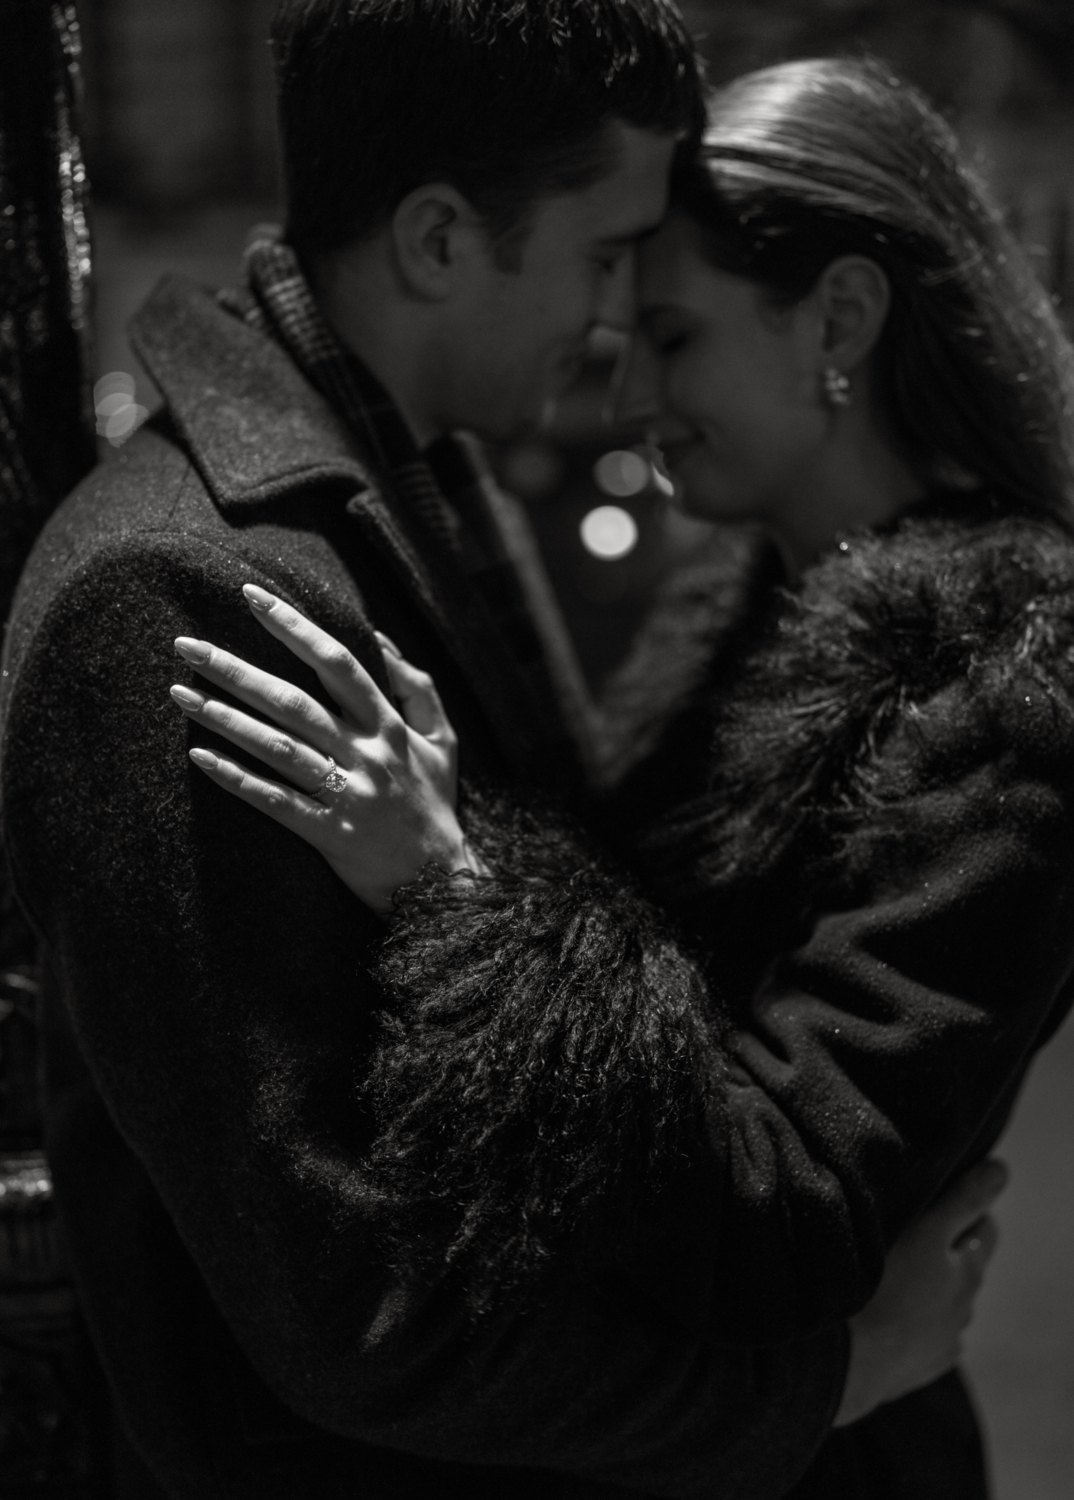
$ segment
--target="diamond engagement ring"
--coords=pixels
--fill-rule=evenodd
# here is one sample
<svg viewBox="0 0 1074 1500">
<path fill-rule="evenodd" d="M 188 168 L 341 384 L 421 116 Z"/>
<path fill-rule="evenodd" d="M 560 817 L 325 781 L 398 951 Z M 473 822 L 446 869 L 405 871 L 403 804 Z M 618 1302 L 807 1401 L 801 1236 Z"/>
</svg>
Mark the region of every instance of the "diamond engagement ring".
<svg viewBox="0 0 1074 1500">
<path fill-rule="evenodd" d="M 347 786 L 347 774 L 339 769 L 333 757 L 328 755 L 329 769 L 321 785 L 310 795 L 320 798 L 324 792 L 338 793 Z"/>
</svg>

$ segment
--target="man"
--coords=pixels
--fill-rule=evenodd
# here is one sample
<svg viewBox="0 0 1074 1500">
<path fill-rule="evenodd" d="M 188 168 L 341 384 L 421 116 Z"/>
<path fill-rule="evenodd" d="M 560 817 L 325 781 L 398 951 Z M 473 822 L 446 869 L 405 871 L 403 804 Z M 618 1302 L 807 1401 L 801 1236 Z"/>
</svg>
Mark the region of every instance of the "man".
<svg viewBox="0 0 1074 1500">
<path fill-rule="evenodd" d="M 503 438 L 531 423 L 577 365 L 593 325 L 630 326 L 634 241 L 662 218 L 673 155 L 697 137 L 702 101 L 692 46 L 668 0 L 348 0 L 286 0 L 275 22 L 289 210 L 286 244 L 265 237 L 250 251 L 247 288 L 223 301 L 176 279 L 163 283 L 136 322 L 135 345 L 165 397 L 160 414 L 70 498 L 42 538 L 22 586 L 5 660 L 3 795 L 14 880 L 44 940 L 49 1153 L 87 1317 L 121 1417 L 119 1492 L 139 1496 L 597 1497 L 615 1487 L 670 1496 L 778 1496 L 802 1474 L 840 1408 L 850 1417 L 943 1367 L 980 1260 L 953 1258 L 941 1315 L 910 1358 L 899 1302 L 911 1277 L 904 1265 L 858 1332 L 854 1386 L 842 1327 L 772 1349 L 716 1349 L 617 1277 L 554 1267 L 541 1305 L 470 1323 L 452 1279 L 415 1285 L 380 1250 L 377 1225 L 392 1211 L 362 1180 L 369 1124 L 358 1097 L 378 1004 L 365 971 L 380 930 L 312 854 L 196 777 L 168 700 L 174 636 L 208 637 L 283 674 L 294 670 L 243 611 L 240 585 L 255 581 L 290 599 L 355 651 L 386 688 L 373 624 L 432 672 L 463 744 L 463 772 L 553 785 L 577 798 L 581 783 L 540 652 L 456 426 Z M 942 1249 L 981 1214 L 996 1184 L 979 1180 L 931 1234 Z"/>
</svg>

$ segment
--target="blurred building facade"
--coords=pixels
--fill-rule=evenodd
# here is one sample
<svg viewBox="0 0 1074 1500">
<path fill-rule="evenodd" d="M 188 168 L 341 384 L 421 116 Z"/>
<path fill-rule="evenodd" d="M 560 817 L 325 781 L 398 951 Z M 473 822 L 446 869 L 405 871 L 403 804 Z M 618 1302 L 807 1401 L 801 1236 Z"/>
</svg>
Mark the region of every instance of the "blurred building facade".
<svg viewBox="0 0 1074 1500">
<path fill-rule="evenodd" d="M 97 198 L 150 218 L 181 215 L 221 200 L 271 198 L 277 189 L 273 82 L 267 37 L 274 0 L 84 0 L 78 7 L 83 33 L 86 94 L 84 129 L 92 180 Z"/>
</svg>

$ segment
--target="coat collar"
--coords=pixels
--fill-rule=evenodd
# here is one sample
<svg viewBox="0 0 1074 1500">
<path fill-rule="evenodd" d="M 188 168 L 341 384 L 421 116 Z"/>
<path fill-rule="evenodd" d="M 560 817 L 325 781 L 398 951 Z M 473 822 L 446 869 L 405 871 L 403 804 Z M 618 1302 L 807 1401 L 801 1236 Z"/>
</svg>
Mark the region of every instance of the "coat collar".
<svg viewBox="0 0 1074 1500">
<path fill-rule="evenodd" d="M 171 418 L 221 511 L 276 499 L 300 488 L 347 485 L 354 492 L 376 488 L 372 475 L 344 424 L 273 341 L 221 307 L 212 293 L 179 275 L 165 276 L 131 324 L 131 344 L 163 394 Z"/>
<path fill-rule="evenodd" d="M 448 581 L 428 566 L 398 520 L 379 479 L 361 453 L 349 429 L 273 341 L 220 306 L 213 294 L 179 275 L 164 277 L 131 325 L 131 343 L 165 398 L 166 407 L 185 448 L 224 515 L 316 488 L 346 499 L 347 511 L 392 568 L 402 586 L 448 648 L 480 703 L 510 765 L 542 778 L 542 749 L 549 741 L 549 725 L 539 722 L 519 671 L 463 580 Z"/>
</svg>

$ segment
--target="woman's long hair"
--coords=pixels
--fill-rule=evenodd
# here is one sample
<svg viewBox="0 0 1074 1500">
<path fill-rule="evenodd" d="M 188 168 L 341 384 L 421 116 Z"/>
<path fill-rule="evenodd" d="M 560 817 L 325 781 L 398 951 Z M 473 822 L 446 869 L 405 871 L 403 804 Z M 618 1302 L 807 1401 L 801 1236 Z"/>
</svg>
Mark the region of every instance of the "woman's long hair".
<svg viewBox="0 0 1074 1500">
<path fill-rule="evenodd" d="M 883 268 L 892 283 L 892 306 L 878 353 L 879 392 L 889 420 L 912 466 L 927 485 L 979 482 L 994 492 L 1074 526 L 1074 354 L 1049 299 L 960 151 L 952 130 L 916 91 L 875 60 L 816 59 L 783 64 L 746 75 L 713 95 L 701 159 L 680 173 L 675 202 L 702 227 L 707 253 L 716 267 L 762 284 L 781 305 L 806 297 L 829 262 L 849 252 L 869 256 Z"/>
</svg>

